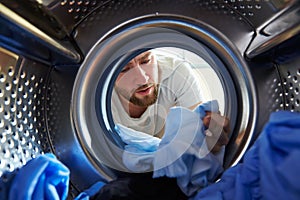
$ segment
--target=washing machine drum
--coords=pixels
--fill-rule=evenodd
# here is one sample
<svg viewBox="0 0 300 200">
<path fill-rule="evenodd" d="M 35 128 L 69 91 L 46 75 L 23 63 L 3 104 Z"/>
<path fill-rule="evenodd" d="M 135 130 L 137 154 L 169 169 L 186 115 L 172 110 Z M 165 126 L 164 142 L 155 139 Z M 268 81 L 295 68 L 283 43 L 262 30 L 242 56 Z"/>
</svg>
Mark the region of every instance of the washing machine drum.
<svg viewBox="0 0 300 200">
<path fill-rule="evenodd" d="M 136 130 L 152 134 L 160 134 L 170 107 L 186 103 L 177 94 L 179 89 L 189 89 L 194 101 L 198 98 L 203 102 L 217 100 L 220 113 L 230 120 L 230 140 L 225 149 L 223 164 L 225 169 L 239 162 L 250 144 L 255 140 L 271 112 L 283 109 L 297 111 L 299 105 L 297 79 L 300 71 L 293 66 L 300 60 L 297 53 L 299 48 L 297 21 L 291 21 L 281 30 L 276 29 L 290 13 L 297 13 L 298 4 L 292 1 L 264 1 L 260 2 L 242 1 L 202 1 L 140 0 L 134 1 L 50 1 L 41 3 L 2 2 L 1 24 L 8 28 L 1 31 L 0 65 L 1 135 L 1 163 L 2 179 L 9 180 L 14 171 L 39 154 L 53 152 L 71 171 L 71 193 L 78 193 L 97 181 L 109 181 L 121 176 L 127 176 L 133 172 L 124 165 L 123 157 L 125 144 L 115 129 L 116 124 L 126 121 L 122 107 L 116 109 L 115 104 L 116 91 L 122 92 L 122 99 L 126 98 L 126 88 L 139 77 L 123 75 L 128 71 L 137 70 L 145 79 L 140 82 L 160 80 L 162 91 L 166 91 L 175 102 L 161 101 L 151 110 L 150 117 L 142 122 L 134 120 L 136 124 L 143 123 L 142 128 Z M 157 57 L 159 76 L 154 76 L 153 63 L 149 63 L 155 53 Z M 166 78 L 171 76 L 178 77 L 169 81 L 171 85 L 164 85 Z M 154 120 L 155 127 L 147 127 L 149 121 Z M 189 75 L 179 69 L 186 65 Z M 141 93 L 147 93 L 150 85 L 144 87 Z M 180 58 L 185 64 L 175 65 Z M 290 12 L 281 12 L 288 7 Z M 138 68 L 133 68 L 133 64 L 139 64 Z M 195 82 L 190 82 L 191 77 L 195 78 Z M 117 101 L 121 106 L 123 101 Z"/>
</svg>

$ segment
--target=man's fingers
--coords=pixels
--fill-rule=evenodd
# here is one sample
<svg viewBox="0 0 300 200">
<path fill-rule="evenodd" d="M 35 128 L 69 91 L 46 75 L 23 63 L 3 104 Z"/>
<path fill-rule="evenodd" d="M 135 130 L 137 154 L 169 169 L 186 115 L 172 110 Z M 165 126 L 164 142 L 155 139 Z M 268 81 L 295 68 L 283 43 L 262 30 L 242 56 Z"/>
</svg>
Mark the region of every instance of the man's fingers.
<svg viewBox="0 0 300 200">
<path fill-rule="evenodd" d="M 208 147 L 214 153 L 218 152 L 221 148 L 223 145 L 227 145 L 229 141 L 230 126 L 229 119 L 217 113 L 214 113 L 208 112 L 206 116 L 203 118 L 203 122 L 204 126 L 208 128 L 206 131 L 206 135 L 207 135 L 206 139 Z"/>
<path fill-rule="evenodd" d="M 203 125 L 207 128 L 208 128 L 210 123 L 211 117 L 211 112 L 206 112 L 206 115 L 203 119 Z"/>
</svg>

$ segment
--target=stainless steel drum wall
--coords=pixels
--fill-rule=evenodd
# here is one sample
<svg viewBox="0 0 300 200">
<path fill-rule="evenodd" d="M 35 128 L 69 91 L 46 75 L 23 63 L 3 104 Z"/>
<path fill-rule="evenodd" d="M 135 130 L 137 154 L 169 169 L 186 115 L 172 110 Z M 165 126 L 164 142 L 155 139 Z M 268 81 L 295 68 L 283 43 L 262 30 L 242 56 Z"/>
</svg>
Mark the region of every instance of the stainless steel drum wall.
<svg viewBox="0 0 300 200">
<path fill-rule="evenodd" d="M 281 75 L 281 80 L 278 84 L 282 87 L 283 87 L 283 92 L 280 94 L 283 96 L 284 100 L 281 105 L 282 109 L 287 110 L 295 111 L 299 112 L 300 110 L 300 83 L 299 85 L 300 77 L 300 58 L 298 57 L 289 62 L 282 63 L 278 65 L 279 72 Z"/>
<path fill-rule="evenodd" d="M 17 168 L 22 167 L 29 160 L 42 153 L 51 151 L 51 146 L 46 127 L 46 111 L 44 106 L 46 102 L 47 79 L 50 68 L 32 61 L 23 58 L 9 51 L 0 48 L 0 171 L 1 177 L 7 177 L 5 178 L 1 178 L 0 191 L 10 179 L 11 176 L 15 173 Z"/>
<path fill-rule="evenodd" d="M 149 4 L 160 4 L 161 0 L 151 1 L 142 0 L 138 1 L 126 0 L 117 1 L 105 0 L 60 0 L 62 1 L 53 0 L 43 2 L 65 26 L 70 33 L 89 15 L 98 8 L 101 8 L 101 15 L 94 15 L 92 20 L 96 20 L 102 17 L 106 17 L 107 13 L 112 11 L 109 9 L 117 10 L 118 8 L 122 9 L 122 12 L 125 12 L 129 9 L 145 9 Z M 279 12 L 283 9 L 289 6 L 289 5 L 293 0 L 280 1 L 276 0 L 272 1 L 257 1 L 241 0 L 237 1 L 227 0 L 203 0 L 199 1 L 196 0 L 187 2 L 191 5 L 198 8 L 198 10 L 209 10 L 218 13 L 223 13 L 227 15 L 231 15 L 236 20 L 245 20 L 251 22 L 255 28 L 263 25 L 267 19 L 271 19 Z M 178 1 L 169 0 L 168 5 L 179 4 Z M 187 3 L 186 1 L 182 0 L 181 3 Z M 157 11 L 161 11 L 158 8 Z"/>
</svg>

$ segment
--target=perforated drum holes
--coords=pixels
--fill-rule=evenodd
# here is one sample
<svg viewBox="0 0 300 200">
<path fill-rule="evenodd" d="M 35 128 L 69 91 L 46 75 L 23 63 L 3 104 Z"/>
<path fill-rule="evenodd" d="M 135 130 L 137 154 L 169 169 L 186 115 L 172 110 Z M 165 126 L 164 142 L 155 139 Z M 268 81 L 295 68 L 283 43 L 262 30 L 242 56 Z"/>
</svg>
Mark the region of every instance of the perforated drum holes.
<svg viewBox="0 0 300 200">
<path fill-rule="evenodd" d="M 2 181 L 5 180 L 2 176 L 17 169 L 25 164 L 29 160 L 45 152 L 41 144 L 46 142 L 44 137 L 46 136 L 43 121 L 44 116 L 41 102 L 43 99 L 43 89 L 45 85 L 44 73 L 41 73 L 41 69 L 35 69 L 34 63 L 27 63 L 16 55 L 1 48 L 0 49 L 0 130 L 0 173 Z M 0 184 L 0 192 L 2 187 Z"/>
<path fill-rule="evenodd" d="M 300 81 L 299 83 L 300 77 L 300 68 L 299 64 L 298 64 L 300 60 L 299 59 L 293 62 L 279 65 L 279 71 L 281 78 L 281 85 L 283 88 L 283 92 L 282 96 L 284 100 L 282 107 L 286 110 L 295 111 L 299 112 L 300 110 L 300 96 L 299 92 L 300 88 Z"/>
<path fill-rule="evenodd" d="M 82 19 L 97 7 L 102 6 L 104 7 L 102 15 L 106 16 L 108 12 L 104 12 L 105 10 L 110 9 L 119 10 L 123 8 L 126 10 L 126 6 L 129 9 L 135 7 L 142 6 L 146 6 L 148 2 L 144 1 L 122 1 L 122 3 L 117 1 L 115 2 L 102 1 L 90 0 L 63 0 L 59 3 L 61 7 L 66 8 L 67 13 L 73 16 L 74 20 L 78 20 Z M 234 11 L 230 12 L 225 8 L 229 5 L 231 5 L 233 9 L 239 12 L 244 16 L 249 17 L 253 17 L 255 13 L 262 9 L 262 4 L 267 2 L 260 1 L 226 0 L 221 1 L 193 0 L 195 1 L 185 2 L 197 6 L 206 7 L 207 9 L 214 10 L 218 11 L 223 10 L 224 13 L 233 14 L 234 16 Z M 274 7 L 282 7 L 283 2 L 277 6 L 278 2 Z M 178 1 L 170 1 L 170 4 L 176 4 Z M 151 1 L 151 3 L 159 3 L 159 1 L 155 2 Z M 108 7 L 104 6 L 108 3 Z M 89 19 L 92 20 L 92 18 Z"/>
<path fill-rule="evenodd" d="M 86 0 L 62 0 L 60 4 L 63 7 L 67 7 L 67 12 L 73 15 L 74 19 L 77 20 L 81 19 L 84 17 L 92 10 L 97 6 L 102 4 L 107 1 Z"/>
</svg>

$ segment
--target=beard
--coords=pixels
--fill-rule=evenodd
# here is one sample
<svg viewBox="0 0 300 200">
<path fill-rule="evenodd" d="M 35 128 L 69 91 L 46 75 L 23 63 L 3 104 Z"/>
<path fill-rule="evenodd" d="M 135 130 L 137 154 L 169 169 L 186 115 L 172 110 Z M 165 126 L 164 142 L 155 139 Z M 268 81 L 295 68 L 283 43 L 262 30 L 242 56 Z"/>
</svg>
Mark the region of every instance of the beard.
<svg viewBox="0 0 300 200">
<path fill-rule="evenodd" d="M 156 85 L 152 85 L 154 86 L 154 89 L 153 93 L 146 96 L 142 98 L 143 99 L 137 97 L 134 95 L 131 96 L 129 100 L 129 101 L 135 105 L 143 107 L 149 106 L 153 104 L 157 101 L 158 95 L 158 86 Z M 138 89 L 147 87 L 148 86 L 143 86 L 139 88 Z"/>
<path fill-rule="evenodd" d="M 117 92 L 128 100 L 135 105 L 143 107 L 145 107 L 149 106 L 153 104 L 157 101 L 158 95 L 158 84 L 146 84 L 142 86 L 141 86 L 134 91 L 131 96 L 127 91 L 125 91 L 120 88 L 116 88 L 116 90 Z M 135 91 L 144 89 L 145 88 L 149 87 L 151 86 L 155 87 L 154 88 L 153 92 L 151 94 L 147 95 L 142 98 L 140 98 L 135 95 Z"/>
</svg>

